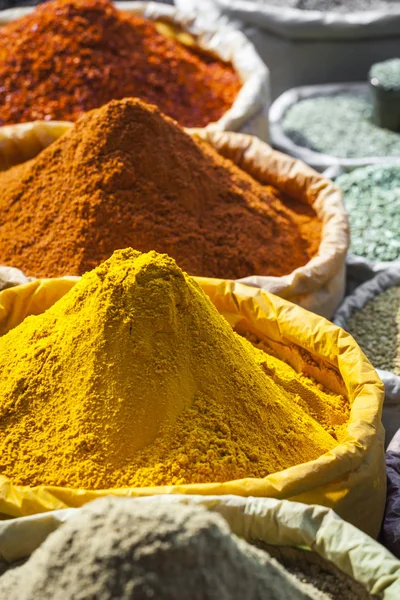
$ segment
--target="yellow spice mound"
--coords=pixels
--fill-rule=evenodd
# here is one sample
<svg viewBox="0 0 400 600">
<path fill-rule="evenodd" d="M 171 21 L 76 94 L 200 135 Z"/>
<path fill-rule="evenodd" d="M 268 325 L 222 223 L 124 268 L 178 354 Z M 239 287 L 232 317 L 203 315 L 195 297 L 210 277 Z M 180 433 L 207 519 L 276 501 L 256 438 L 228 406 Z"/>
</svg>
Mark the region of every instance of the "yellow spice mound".
<svg viewBox="0 0 400 600">
<path fill-rule="evenodd" d="M 111 487 L 222 481 L 246 477 L 260 477 L 318 457 L 336 445 L 334 437 L 303 408 L 298 397 L 299 385 L 293 394 L 288 386 L 278 385 L 263 368 L 263 352 L 235 333 L 194 281 L 179 269 L 172 258 L 152 252 L 144 254 L 129 249 L 115 252 L 111 258 L 81 279 L 74 288 L 42 315 L 30 317 L 0 340 L 0 472 L 19 484 L 49 484 L 96 489 Z"/>
</svg>

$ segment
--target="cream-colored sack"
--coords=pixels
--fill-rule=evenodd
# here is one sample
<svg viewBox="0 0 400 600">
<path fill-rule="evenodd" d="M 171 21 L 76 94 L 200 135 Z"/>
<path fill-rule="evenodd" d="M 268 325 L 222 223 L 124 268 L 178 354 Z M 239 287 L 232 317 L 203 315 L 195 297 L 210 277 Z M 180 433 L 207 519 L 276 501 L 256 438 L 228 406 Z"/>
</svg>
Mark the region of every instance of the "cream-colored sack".
<svg viewBox="0 0 400 600">
<path fill-rule="evenodd" d="M 383 446 L 384 431 L 381 422 L 383 398 L 383 386 L 376 373 L 351 336 L 324 319 L 278 297 L 235 282 L 203 278 L 195 278 L 219 311 L 237 331 L 251 330 L 272 347 L 277 356 L 299 371 L 325 385 L 328 389 L 347 396 L 351 407 L 350 418 L 346 428 L 346 436 L 335 448 L 316 459 L 261 478 L 247 478 L 234 481 L 138 488 L 128 488 L 96 491 L 48 486 L 33 487 L 14 485 L 10 479 L 0 475 L 0 513 L 12 516 L 22 516 L 55 509 L 80 506 L 98 497 L 110 494 L 126 496 L 142 496 L 165 494 L 237 495 L 286 499 L 331 507 L 343 518 L 373 536 L 377 536 L 381 525 L 386 497 L 386 477 Z M 75 282 L 67 279 L 46 279 L 8 289 L 0 293 L 0 336 L 16 326 L 28 315 L 42 313 L 72 288 Z"/>
<path fill-rule="evenodd" d="M 381 545 L 353 526 L 341 519 L 331 510 L 323 507 L 279 500 L 255 498 L 244 498 L 236 496 L 163 496 L 162 501 L 168 504 L 200 505 L 223 516 L 233 533 L 249 542 L 260 541 L 268 545 L 309 548 L 319 557 L 326 560 L 364 586 L 369 593 L 375 594 L 383 600 L 398 600 L 400 596 L 400 561 Z M 6 522 L 0 523 L 0 559 L 11 563 L 29 556 L 41 545 L 52 532 L 57 530 L 64 522 L 74 517 L 79 509 L 64 509 L 30 517 L 19 518 Z M 131 499 L 133 513 L 137 503 L 152 504 L 160 499 L 151 497 Z"/>
<path fill-rule="evenodd" d="M 231 108 L 216 122 L 211 123 L 207 126 L 212 130 L 238 131 L 255 135 L 267 142 L 269 138 L 268 125 L 268 113 L 270 102 L 270 88 L 268 68 L 258 55 L 253 46 L 241 32 L 228 30 L 222 28 L 216 29 L 212 27 L 202 28 L 193 16 L 184 15 L 173 6 L 151 2 L 128 2 L 115 2 L 116 7 L 120 10 L 132 14 L 138 14 L 157 23 L 159 30 L 166 35 L 177 39 L 183 43 L 189 45 L 197 44 L 201 48 L 211 52 L 223 60 L 231 62 L 242 82 L 243 86 Z M 0 11 L 0 27 L 32 12 L 35 8 L 17 8 Z"/>
<path fill-rule="evenodd" d="M 272 185 L 291 196 L 313 206 L 323 224 L 322 238 L 318 253 L 305 265 L 282 277 L 263 276 L 256 273 L 239 281 L 243 283 L 262 288 L 330 319 L 343 299 L 345 287 L 345 259 L 349 244 L 349 228 L 347 215 L 344 208 L 341 192 L 330 181 L 300 162 L 273 150 L 267 145 L 254 137 L 235 133 L 211 131 L 206 129 L 187 129 L 190 134 L 199 136 L 210 144 L 222 155 L 232 160 L 241 168 L 262 183 Z M 13 161 L 22 162 L 27 152 L 24 147 L 32 148 L 37 140 L 48 143 L 70 128 L 72 124 L 64 123 L 46 123 L 38 121 L 30 124 L 0 128 L 0 164 L 5 164 L 9 160 L 7 148 L 11 145 L 13 149 L 12 157 Z M 0 290 L 11 285 L 6 272 L 0 266 Z M 21 273 L 16 283 L 24 281 Z M 18 161 L 18 147 L 22 154 Z M 7 144 L 1 143 L 6 135 Z M 43 126 L 45 135 L 41 131 Z"/>
<path fill-rule="evenodd" d="M 200 23 L 206 27 L 210 24 L 236 28 L 242 31 L 254 45 L 261 58 L 268 64 L 271 74 L 273 100 L 287 90 L 296 86 L 319 84 L 328 82 L 365 81 L 370 67 L 374 63 L 398 56 L 400 37 L 400 7 L 398 2 L 391 2 L 390 11 L 382 3 L 379 9 L 350 10 L 337 12 L 335 8 L 336 2 L 330 2 L 331 10 L 306 10 L 288 7 L 289 2 L 271 3 L 267 0 L 174 0 L 180 10 L 196 14 Z"/>
<path fill-rule="evenodd" d="M 38 121 L 36 122 L 0 127 L 0 171 L 8 169 L 12 166 L 26 161 L 33 158 L 71 127 L 71 123 L 67 122 L 53 121 L 54 122 Z"/>
</svg>

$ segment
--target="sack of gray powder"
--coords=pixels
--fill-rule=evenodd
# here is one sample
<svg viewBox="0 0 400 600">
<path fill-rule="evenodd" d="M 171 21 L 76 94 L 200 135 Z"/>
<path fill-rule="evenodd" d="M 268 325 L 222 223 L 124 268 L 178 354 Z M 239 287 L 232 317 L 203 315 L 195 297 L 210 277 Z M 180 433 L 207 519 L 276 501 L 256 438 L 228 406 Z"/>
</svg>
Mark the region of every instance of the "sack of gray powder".
<svg viewBox="0 0 400 600">
<path fill-rule="evenodd" d="M 24 565 L 11 570 L 0 578 L 0 597 L 10 600 L 30 600 L 34 598 L 58 600 L 109 600 L 114 599 L 133 600 L 188 600 L 285 600 L 289 598 L 301 600 L 326 600 L 325 596 L 314 588 L 297 581 L 266 553 L 252 547 L 232 534 L 226 522 L 222 517 L 203 508 L 179 505 L 135 503 L 128 499 L 108 497 L 91 503 L 49 536 Z"/>
<path fill-rule="evenodd" d="M 0 579 L 0 597 L 10 600 L 30 600 L 34 598 L 57 600 L 119 600 L 146 600 L 153 598 L 159 600 L 281 600 L 329 600 L 338 598 L 321 591 L 307 579 L 297 579 L 266 552 L 253 546 L 233 535 L 223 517 L 202 507 L 163 503 L 161 498 L 157 503 L 135 502 L 130 499 L 108 497 L 93 502 L 82 509 L 48 537 L 23 565 L 7 571 Z M 360 586 L 360 595 L 348 596 L 353 600 L 366 600 L 370 595 Z"/>
</svg>

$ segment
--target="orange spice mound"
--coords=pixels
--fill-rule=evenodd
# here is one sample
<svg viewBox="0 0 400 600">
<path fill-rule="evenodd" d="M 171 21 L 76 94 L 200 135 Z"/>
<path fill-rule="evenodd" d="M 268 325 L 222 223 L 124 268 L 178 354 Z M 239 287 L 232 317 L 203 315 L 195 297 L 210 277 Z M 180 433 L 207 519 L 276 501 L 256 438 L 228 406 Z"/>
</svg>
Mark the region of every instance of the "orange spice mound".
<svg viewBox="0 0 400 600">
<path fill-rule="evenodd" d="M 161 110 L 186 126 L 203 126 L 220 118 L 232 105 L 241 87 L 239 78 L 231 65 L 193 48 L 189 48 L 159 33 L 154 23 L 139 16 L 132 16 L 119 11 L 107 0 L 54 0 L 39 7 L 31 14 L 2 27 L 0 39 L 0 125 L 43 119 L 74 120 L 84 112 L 103 105 L 111 100 L 134 96 L 159 106 Z"/>
<path fill-rule="evenodd" d="M 236 279 L 254 274 L 282 276 L 307 263 L 318 249 L 322 226 L 312 207 L 284 195 L 274 187 L 261 185 L 227 159 L 223 158 L 206 143 L 190 136 L 155 107 L 133 99 L 112 102 L 83 116 L 72 129 L 32 160 L 0 174 L 0 263 L 15 266 L 34 276 L 79 275 L 97 266 L 119 248 L 132 247 L 143 252 L 153 250 L 173 256 L 184 270 L 194 275 Z"/>
</svg>

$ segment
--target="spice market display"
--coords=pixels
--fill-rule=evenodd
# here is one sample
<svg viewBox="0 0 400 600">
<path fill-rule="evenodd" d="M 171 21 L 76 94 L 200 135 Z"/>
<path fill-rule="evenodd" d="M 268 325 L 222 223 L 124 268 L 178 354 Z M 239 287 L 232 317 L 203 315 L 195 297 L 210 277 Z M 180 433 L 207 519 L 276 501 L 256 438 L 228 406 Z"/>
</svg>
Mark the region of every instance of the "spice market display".
<svg viewBox="0 0 400 600">
<path fill-rule="evenodd" d="M 388 500 L 384 450 L 400 421 L 400 173 L 400 57 L 385 54 L 370 63 L 365 83 L 320 95 L 295 91 L 279 125 L 290 142 L 285 150 L 313 165 L 311 154 L 327 155 L 335 168 L 323 175 L 245 135 L 225 130 L 257 131 L 260 98 L 264 93 L 263 119 L 269 110 L 268 54 L 290 71 L 290 55 L 268 46 L 271 32 L 265 34 L 265 80 L 253 97 L 242 93 L 255 70 L 234 29 L 253 35 L 257 25 L 257 6 L 251 24 L 240 20 L 251 3 L 221 0 L 221 8 L 238 16 L 225 30 L 218 18 L 205 36 L 200 11 L 176 13 L 171 2 L 115 4 L 109 0 L 0 0 L 0 135 L 3 169 L 0 173 L 0 583 L 0 600 L 243 600 L 400 600 L 400 561 L 383 546 L 389 535 L 378 537 Z M 304 15 L 311 23 L 326 19 L 338 32 L 348 12 L 383 21 L 380 37 L 396 27 L 399 2 L 392 0 L 265 0 L 273 16 Z M 300 33 L 301 57 L 307 43 L 311 54 L 326 40 L 325 62 L 334 48 L 322 34 L 316 47 Z M 343 265 L 348 247 L 359 276 L 356 288 Z M 283 150 L 275 140 L 273 110 L 270 119 L 271 144 Z M 35 145 L 22 131 L 34 127 Z M 349 67 L 359 59 L 349 46 Z M 389 405 L 392 423 L 385 435 Z M 318 263 L 326 259 L 328 276 Z M 1 10 L 38 5 L 35 9 Z"/>
</svg>

